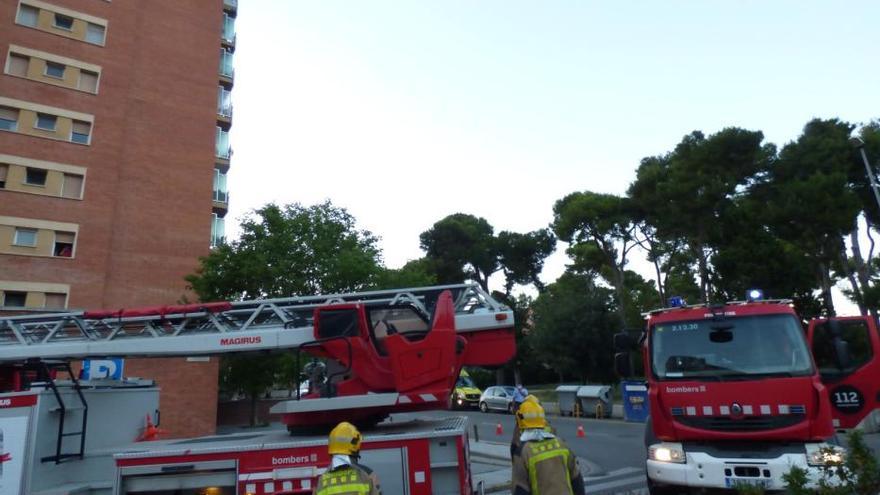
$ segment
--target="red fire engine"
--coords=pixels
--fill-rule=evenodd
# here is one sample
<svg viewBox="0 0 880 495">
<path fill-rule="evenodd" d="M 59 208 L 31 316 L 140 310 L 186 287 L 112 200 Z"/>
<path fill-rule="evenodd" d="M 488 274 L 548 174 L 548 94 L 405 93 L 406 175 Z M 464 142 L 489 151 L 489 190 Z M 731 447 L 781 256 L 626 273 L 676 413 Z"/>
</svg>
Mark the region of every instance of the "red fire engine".
<svg viewBox="0 0 880 495">
<path fill-rule="evenodd" d="M 880 333 L 875 318 L 871 316 L 856 316 L 814 320 L 809 324 L 808 337 L 816 364 L 827 389 L 832 407 L 833 424 L 835 428 L 843 429 L 860 428 L 870 431 L 880 430 Z"/>
<path fill-rule="evenodd" d="M 310 392 L 274 406 L 291 432 L 330 425 L 344 419 L 370 428 L 392 413 L 445 408 L 463 365 L 500 365 L 514 356 L 513 313 L 474 284 L 226 303 L 218 303 L 125 310 L 0 317 L 0 391 L 0 432 L 9 458 L 0 471 L 0 493 L 167 493 L 179 489 L 186 493 L 276 493 L 306 493 L 328 462 L 325 436 L 293 437 L 271 433 L 134 443 L 144 432 L 144 415 L 158 412 L 158 390 L 152 382 L 117 380 L 80 381 L 71 371 L 70 360 L 133 357 L 213 355 L 232 352 L 283 351 L 308 353 Z M 363 447 L 366 464 L 373 463 L 383 480 L 399 480 L 401 494 L 471 493 L 466 431 L 463 418 L 442 421 L 383 424 L 366 432 Z M 68 381 L 57 380 L 59 371 L 71 375 Z"/>
<path fill-rule="evenodd" d="M 647 326 L 641 346 L 648 385 L 650 417 L 646 426 L 647 474 L 650 493 L 676 493 L 685 487 L 729 489 L 741 484 L 759 485 L 772 490 L 784 489 L 783 476 L 795 465 L 818 477 L 818 467 L 841 455 L 840 450 L 828 444 L 834 433 L 828 396 L 811 358 L 800 321 L 788 300 L 760 300 L 760 293 L 751 292 L 752 297 L 747 301 L 713 305 L 686 306 L 680 298 L 672 298 L 670 307 L 650 312 L 647 316 Z M 637 347 L 627 333 L 615 337 L 617 371 L 624 376 L 632 375 L 628 351 Z"/>
</svg>

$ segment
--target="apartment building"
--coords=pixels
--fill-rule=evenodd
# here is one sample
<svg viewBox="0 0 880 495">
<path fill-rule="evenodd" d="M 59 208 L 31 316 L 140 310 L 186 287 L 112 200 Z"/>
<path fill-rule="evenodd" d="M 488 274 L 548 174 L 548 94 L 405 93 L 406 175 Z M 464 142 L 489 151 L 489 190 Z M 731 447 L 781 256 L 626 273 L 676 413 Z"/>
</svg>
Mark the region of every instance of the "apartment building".
<svg viewBox="0 0 880 495">
<path fill-rule="evenodd" d="M 228 134 L 232 121 L 231 91 L 237 0 L 0 0 L 0 271 L 0 311 L 48 311 L 62 309 L 114 309 L 178 303 L 187 293 L 184 278 L 224 235 L 223 223 L 228 203 L 226 178 L 231 156 Z M 213 433 L 216 415 L 218 358 L 126 360 L 125 375 L 156 379 L 161 386 L 162 428 L 177 436 Z"/>
</svg>

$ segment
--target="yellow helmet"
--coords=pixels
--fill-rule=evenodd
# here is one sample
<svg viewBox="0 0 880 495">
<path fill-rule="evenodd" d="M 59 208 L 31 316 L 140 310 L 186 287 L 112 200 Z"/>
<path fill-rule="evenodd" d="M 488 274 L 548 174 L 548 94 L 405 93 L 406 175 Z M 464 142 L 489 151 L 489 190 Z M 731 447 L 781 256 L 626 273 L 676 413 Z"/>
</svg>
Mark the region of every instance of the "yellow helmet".
<svg viewBox="0 0 880 495">
<path fill-rule="evenodd" d="M 532 394 L 529 394 L 525 397 L 523 402 L 533 402 L 536 404 L 540 405 L 540 402 L 538 398 Z"/>
<path fill-rule="evenodd" d="M 359 452 L 361 445 L 361 436 L 357 428 L 349 422 L 341 422 L 329 433 L 328 450 L 329 454 L 355 455 Z"/>
<path fill-rule="evenodd" d="M 518 425 L 521 430 L 546 427 L 547 423 L 543 407 L 535 401 L 526 400 L 519 407 L 516 417 Z"/>
</svg>

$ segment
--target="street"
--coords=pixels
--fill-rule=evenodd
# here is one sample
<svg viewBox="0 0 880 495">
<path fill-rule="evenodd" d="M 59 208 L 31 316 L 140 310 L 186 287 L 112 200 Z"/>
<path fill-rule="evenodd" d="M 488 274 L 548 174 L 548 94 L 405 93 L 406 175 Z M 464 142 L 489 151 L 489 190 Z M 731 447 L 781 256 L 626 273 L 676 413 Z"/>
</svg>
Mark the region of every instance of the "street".
<svg viewBox="0 0 880 495">
<path fill-rule="evenodd" d="M 647 493 L 644 470 L 645 452 L 643 441 L 644 423 L 630 423 L 615 419 L 603 420 L 549 416 L 549 422 L 578 457 L 586 474 L 585 481 L 587 493 L 592 495 L 633 494 Z M 506 452 L 513 432 L 514 418 L 511 414 L 484 413 L 474 410 L 456 410 L 394 415 L 392 419 L 398 421 L 414 417 L 447 417 L 451 415 L 467 416 L 472 444 L 478 438 L 478 443 L 503 443 L 505 448 L 495 447 L 502 454 Z M 475 476 L 494 471 L 501 471 L 498 464 L 485 464 L 475 460 L 472 470 Z M 880 456 L 880 434 L 865 435 L 866 443 Z M 583 426 L 584 437 L 577 437 L 577 426 Z M 492 492 L 502 494 L 510 492 L 502 489 Z M 496 433 L 500 423 L 502 434 Z"/>
</svg>

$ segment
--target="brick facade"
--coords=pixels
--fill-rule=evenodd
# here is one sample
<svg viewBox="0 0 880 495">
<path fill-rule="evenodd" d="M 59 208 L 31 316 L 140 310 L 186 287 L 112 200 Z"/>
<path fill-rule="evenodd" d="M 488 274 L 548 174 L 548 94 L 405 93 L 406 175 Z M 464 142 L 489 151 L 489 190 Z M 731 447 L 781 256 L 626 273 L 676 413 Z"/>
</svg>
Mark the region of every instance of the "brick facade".
<svg viewBox="0 0 880 495">
<path fill-rule="evenodd" d="M 0 254 L 0 281 L 21 281 L 70 285 L 68 308 L 113 309 L 176 303 L 188 295 L 183 277 L 196 269 L 198 257 L 209 253 L 217 112 L 218 70 L 223 0 L 151 0 L 147 1 L 49 0 L 45 3 L 107 20 L 105 45 L 100 46 L 15 24 L 19 1 L 1 0 L 0 5 L 0 69 L 5 68 L 10 44 L 66 57 L 102 67 L 98 95 L 0 73 L 0 96 L 94 115 L 89 146 L 0 131 L 0 153 L 87 168 L 83 200 L 63 199 L 0 189 L 0 216 L 78 224 L 75 258 Z M 218 358 L 205 362 L 187 362 L 182 358 L 126 361 L 126 375 L 157 379 L 161 387 L 162 426 L 176 437 L 213 433 L 216 420 Z"/>
</svg>

